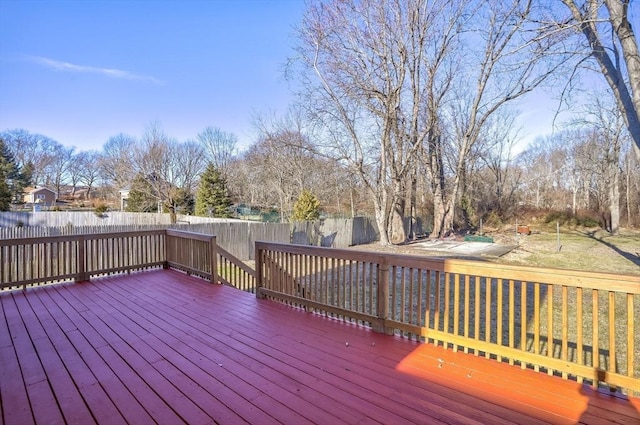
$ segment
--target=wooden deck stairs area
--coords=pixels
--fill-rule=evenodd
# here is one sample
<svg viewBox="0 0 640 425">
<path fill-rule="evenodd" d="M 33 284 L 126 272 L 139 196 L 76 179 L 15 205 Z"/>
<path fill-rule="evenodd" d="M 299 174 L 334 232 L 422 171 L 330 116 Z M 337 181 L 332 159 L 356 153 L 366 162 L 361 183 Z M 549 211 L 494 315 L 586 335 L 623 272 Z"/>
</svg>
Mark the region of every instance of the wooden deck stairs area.
<svg viewBox="0 0 640 425">
<path fill-rule="evenodd" d="M 441 424 L 575 424 L 640 424 L 640 399 L 594 390 L 585 385 L 473 355 L 418 342 L 400 336 L 377 333 L 368 328 L 273 301 L 172 270 L 158 270 L 96 278 L 89 282 L 67 283 L 0 292 L 0 423 L 7 424 L 175 424 Z"/>
</svg>

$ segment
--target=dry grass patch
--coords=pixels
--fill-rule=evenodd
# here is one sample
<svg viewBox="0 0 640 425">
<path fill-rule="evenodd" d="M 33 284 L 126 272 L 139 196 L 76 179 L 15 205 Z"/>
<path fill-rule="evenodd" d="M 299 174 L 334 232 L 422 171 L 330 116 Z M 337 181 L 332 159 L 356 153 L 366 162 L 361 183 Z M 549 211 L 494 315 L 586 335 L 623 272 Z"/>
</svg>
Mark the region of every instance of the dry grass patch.
<svg viewBox="0 0 640 425">
<path fill-rule="evenodd" d="M 497 260 L 498 263 L 581 270 L 599 272 L 607 272 L 640 275 L 640 231 L 632 230 L 623 230 L 619 236 L 612 236 L 601 230 L 576 230 L 560 231 L 560 250 L 559 252 L 556 232 L 544 231 L 527 236 L 520 236 L 519 247 Z"/>
</svg>

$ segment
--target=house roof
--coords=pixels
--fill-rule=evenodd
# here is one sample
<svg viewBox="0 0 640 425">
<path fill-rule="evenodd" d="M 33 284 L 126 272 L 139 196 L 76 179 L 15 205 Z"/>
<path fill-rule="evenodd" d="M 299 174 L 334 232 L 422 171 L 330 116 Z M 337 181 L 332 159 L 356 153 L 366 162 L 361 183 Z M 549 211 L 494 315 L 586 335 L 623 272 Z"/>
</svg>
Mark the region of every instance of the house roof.
<svg viewBox="0 0 640 425">
<path fill-rule="evenodd" d="M 51 193 L 56 194 L 56 192 L 46 187 L 37 187 L 35 188 L 27 188 L 25 189 L 25 193 L 31 194 L 44 191 L 47 191 Z"/>
</svg>

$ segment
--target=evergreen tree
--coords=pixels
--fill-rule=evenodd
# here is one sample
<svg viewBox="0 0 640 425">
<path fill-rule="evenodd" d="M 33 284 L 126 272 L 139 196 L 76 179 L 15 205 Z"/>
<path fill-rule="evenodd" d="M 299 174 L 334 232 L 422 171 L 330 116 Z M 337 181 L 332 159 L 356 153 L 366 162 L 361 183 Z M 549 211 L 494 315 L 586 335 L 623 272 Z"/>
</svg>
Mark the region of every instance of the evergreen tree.
<svg viewBox="0 0 640 425">
<path fill-rule="evenodd" d="M 320 217 L 320 202 L 317 197 L 305 188 L 301 193 L 298 199 L 294 205 L 292 219 L 293 221 L 316 220 Z"/>
<path fill-rule="evenodd" d="M 149 182 L 141 174 L 137 174 L 133 181 L 129 192 L 129 196 L 127 201 L 127 205 L 125 209 L 128 212 L 153 212 L 157 211 L 158 205 L 158 198 L 154 192 L 153 188 Z"/>
<path fill-rule="evenodd" d="M 11 202 L 11 192 L 7 183 L 7 180 L 4 173 L 4 170 L 0 170 L 0 211 L 9 211 Z"/>
<path fill-rule="evenodd" d="M 232 204 L 228 191 L 227 182 L 218 169 L 210 162 L 201 177 L 196 199 L 195 214 L 201 216 L 209 216 L 223 218 L 227 218 L 231 217 L 229 208 Z"/>
<path fill-rule="evenodd" d="M 20 168 L 17 166 L 14 155 L 11 151 L 8 146 L 2 138 L 0 138 L 0 211 L 9 211 L 11 202 L 21 202 L 24 189 L 29 184 L 31 177 L 31 167 L 27 173 L 21 172 Z"/>
</svg>

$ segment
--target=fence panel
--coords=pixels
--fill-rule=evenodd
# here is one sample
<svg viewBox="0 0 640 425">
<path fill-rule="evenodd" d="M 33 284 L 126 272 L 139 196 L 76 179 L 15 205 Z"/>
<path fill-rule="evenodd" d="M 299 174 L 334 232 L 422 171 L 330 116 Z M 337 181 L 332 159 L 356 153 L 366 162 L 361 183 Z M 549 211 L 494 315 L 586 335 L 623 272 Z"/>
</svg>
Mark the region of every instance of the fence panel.
<svg viewBox="0 0 640 425">
<path fill-rule="evenodd" d="M 169 214 L 145 213 L 135 213 L 116 211 L 110 211 L 99 215 L 91 211 L 50 211 L 30 212 L 12 211 L 10 212 L 0 212 L 0 227 L 14 227 L 18 226 L 31 227 L 98 226 L 137 225 L 167 225 L 171 223 Z"/>
<path fill-rule="evenodd" d="M 379 235 L 375 221 L 366 217 L 356 217 L 347 219 L 325 219 L 314 221 L 305 221 L 293 222 L 291 225 L 292 243 L 296 244 L 305 245 L 338 248 L 346 248 L 355 245 L 364 244 L 379 240 Z"/>
</svg>

